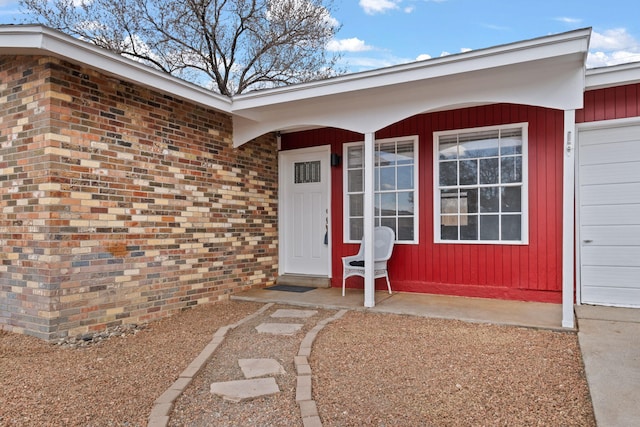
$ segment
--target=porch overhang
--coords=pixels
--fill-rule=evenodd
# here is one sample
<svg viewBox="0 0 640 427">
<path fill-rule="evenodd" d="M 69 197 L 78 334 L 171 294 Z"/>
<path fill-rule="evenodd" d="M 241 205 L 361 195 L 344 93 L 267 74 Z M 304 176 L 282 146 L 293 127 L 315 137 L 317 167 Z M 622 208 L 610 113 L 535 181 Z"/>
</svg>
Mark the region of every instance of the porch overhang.
<svg viewBox="0 0 640 427">
<path fill-rule="evenodd" d="M 365 134 L 376 131 L 400 120 L 420 113 L 495 103 L 509 103 L 538 106 L 562 110 L 574 110 L 582 107 L 585 82 L 585 65 L 591 29 L 582 29 L 566 33 L 414 63 L 339 77 L 322 81 L 268 90 L 236 96 L 232 104 L 234 124 L 234 146 L 239 146 L 259 136 L 272 131 L 286 131 L 317 127 L 335 127 Z"/>
</svg>

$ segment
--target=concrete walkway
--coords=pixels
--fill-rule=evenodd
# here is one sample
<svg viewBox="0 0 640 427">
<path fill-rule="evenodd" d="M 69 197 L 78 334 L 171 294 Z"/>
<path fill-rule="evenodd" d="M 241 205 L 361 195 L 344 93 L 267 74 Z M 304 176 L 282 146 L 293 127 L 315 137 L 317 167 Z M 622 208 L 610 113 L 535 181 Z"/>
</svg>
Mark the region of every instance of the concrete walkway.
<svg viewBox="0 0 640 427">
<path fill-rule="evenodd" d="M 579 330 L 578 335 L 588 383 L 592 398 L 597 425 L 601 427 L 628 426 L 640 426 L 640 309 L 632 309 L 591 306 L 576 306 Z"/>
<path fill-rule="evenodd" d="M 562 306 L 558 304 L 500 300 L 398 292 L 391 295 L 385 291 L 376 291 L 375 296 L 375 308 L 363 308 L 363 291 L 359 289 L 347 289 L 344 298 L 341 294 L 341 288 L 318 288 L 310 291 L 299 293 L 278 291 L 263 289 L 255 289 L 233 295 L 230 299 L 268 303 L 277 303 L 309 307 L 318 307 L 334 309 L 366 310 L 374 312 L 415 315 L 424 317 L 454 319 L 477 323 L 488 323 L 529 327 L 557 330 L 568 330 L 562 327 Z"/>
</svg>

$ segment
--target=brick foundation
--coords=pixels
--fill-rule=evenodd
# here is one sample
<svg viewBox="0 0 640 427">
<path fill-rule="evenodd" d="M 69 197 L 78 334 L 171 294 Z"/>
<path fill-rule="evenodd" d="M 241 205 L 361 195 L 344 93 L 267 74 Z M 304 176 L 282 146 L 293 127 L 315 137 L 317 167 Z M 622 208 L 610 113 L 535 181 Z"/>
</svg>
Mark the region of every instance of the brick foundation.
<svg viewBox="0 0 640 427">
<path fill-rule="evenodd" d="M 275 137 L 268 135 L 234 150 L 231 116 L 140 87 L 80 66 L 49 57 L 5 56 L 0 57 L 0 296 L 0 327 L 50 340 L 123 323 L 140 322 L 167 315 L 190 306 L 227 298 L 231 293 L 271 282 L 277 273 L 277 150 Z"/>
</svg>

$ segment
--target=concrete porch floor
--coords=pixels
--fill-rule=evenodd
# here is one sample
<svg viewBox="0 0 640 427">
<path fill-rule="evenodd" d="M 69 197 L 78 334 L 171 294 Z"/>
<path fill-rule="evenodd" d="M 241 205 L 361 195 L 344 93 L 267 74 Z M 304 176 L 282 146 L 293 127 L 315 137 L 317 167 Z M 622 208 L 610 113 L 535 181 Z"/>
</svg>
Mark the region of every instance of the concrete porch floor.
<svg viewBox="0 0 640 427">
<path fill-rule="evenodd" d="M 385 291 L 375 291 L 375 308 L 364 308 L 364 294 L 362 289 L 347 289 L 344 298 L 341 294 L 341 288 L 318 288 L 302 293 L 262 289 L 255 289 L 232 295 L 231 300 L 278 303 L 308 307 L 321 307 L 339 309 L 364 310 L 374 312 L 415 315 L 425 317 L 454 319 L 479 323 L 487 323 L 558 330 L 570 330 L 562 327 L 562 304 L 513 301 L 426 294 L 395 292 L 391 295 Z"/>
</svg>

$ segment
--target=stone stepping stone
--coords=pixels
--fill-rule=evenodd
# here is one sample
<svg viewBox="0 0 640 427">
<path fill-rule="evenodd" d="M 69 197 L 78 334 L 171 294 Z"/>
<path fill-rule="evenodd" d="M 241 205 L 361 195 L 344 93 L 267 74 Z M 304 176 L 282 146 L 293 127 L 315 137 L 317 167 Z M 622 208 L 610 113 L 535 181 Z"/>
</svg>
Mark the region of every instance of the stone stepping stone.
<svg viewBox="0 0 640 427">
<path fill-rule="evenodd" d="M 308 318 L 314 316 L 319 312 L 316 310 L 311 310 L 289 309 L 278 309 L 270 316 L 273 318 Z"/>
<path fill-rule="evenodd" d="M 304 326 L 303 324 L 283 323 L 262 323 L 255 328 L 259 333 L 268 333 L 278 335 L 293 335 L 297 332 Z"/>
<path fill-rule="evenodd" d="M 225 400 L 237 403 L 240 402 L 264 396 L 272 395 L 281 392 L 274 378 L 267 378 L 251 379 L 212 383 L 210 389 L 211 393 L 220 396 Z"/>
<path fill-rule="evenodd" d="M 263 358 L 258 359 L 239 359 L 238 362 L 241 369 L 246 379 L 247 378 L 254 378 L 272 375 L 282 375 L 286 373 L 285 369 L 275 359 Z"/>
</svg>

